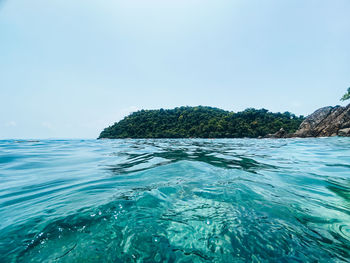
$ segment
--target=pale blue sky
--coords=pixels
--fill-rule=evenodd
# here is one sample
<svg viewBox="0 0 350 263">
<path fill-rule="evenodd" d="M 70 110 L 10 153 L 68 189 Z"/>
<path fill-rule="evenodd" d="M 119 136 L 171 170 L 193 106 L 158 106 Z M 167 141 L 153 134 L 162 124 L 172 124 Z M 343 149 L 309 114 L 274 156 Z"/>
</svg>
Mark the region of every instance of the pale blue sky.
<svg viewBox="0 0 350 263">
<path fill-rule="evenodd" d="M 207 105 L 240 112 L 248 107 L 264 108 L 274 111 L 287 111 L 306 115 L 323 106 L 340 104 L 339 99 L 350 85 L 350 0 L 150 0 L 73 0 L 69 1 L 47 0 L 0 0 L 0 88 L 1 92 L 0 115 L 0 138 L 96 138 L 102 129 L 138 109 L 171 108 L 184 105 Z"/>
</svg>

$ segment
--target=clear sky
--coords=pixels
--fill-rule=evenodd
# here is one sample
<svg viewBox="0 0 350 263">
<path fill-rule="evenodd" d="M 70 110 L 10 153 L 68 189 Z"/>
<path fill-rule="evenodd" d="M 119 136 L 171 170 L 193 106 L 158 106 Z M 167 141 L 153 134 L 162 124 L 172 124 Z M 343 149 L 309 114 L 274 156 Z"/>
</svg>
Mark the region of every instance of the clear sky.
<svg viewBox="0 0 350 263">
<path fill-rule="evenodd" d="M 248 107 L 265 108 L 271 111 L 290 111 L 296 114 L 308 115 L 319 107 L 340 104 L 339 99 L 350 85 L 350 0 L 116 0 L 10 0 L 0 1 L 0 138 L 96 138 L 102 129 L 138 109 L 172 108 L 178 106 L 208 105 L 239 112 Z"/>
</svg>

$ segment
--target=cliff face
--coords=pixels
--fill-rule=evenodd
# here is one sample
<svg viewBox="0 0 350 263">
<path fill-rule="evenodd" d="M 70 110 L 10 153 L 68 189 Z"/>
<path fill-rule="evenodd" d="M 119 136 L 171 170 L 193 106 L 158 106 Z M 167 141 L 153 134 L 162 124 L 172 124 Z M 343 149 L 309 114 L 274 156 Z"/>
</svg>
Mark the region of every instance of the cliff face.
<svg viewBox="0 0 350 263">
<path fill-rule="evenodd" d="M 315 137 L 340 136 L 350 136 L 350 104 L 345 107 L 337 106 L 333 107 L 329 106 L 317 110 L 306 118 L 301 124 L 299 128 L 295 133 L 287 137 Z"/>
<path fill-rule="evenodd" d="M 338 106 L 332 107 L 330 106 L 321 108 L 317 110 L 306 118 L 301 124 L 298 129 L 295 133 L 287 133 L 282 127 L 278 132 L 264 136 L 264 138 L 290 138 L 299 137 L 303 138 L 308 137 L 318 137 L 341 136 L 346 136 L 350 137 L 350 104 L 345 107 Z"/>
</svg>

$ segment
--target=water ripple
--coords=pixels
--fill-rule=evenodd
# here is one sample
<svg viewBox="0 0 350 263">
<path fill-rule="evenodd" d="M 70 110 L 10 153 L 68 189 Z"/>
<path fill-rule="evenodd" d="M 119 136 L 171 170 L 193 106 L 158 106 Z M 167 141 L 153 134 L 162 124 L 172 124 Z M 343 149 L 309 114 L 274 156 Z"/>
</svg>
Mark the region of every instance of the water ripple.
<svg viewBox="0 0 350 263">
<path fill-rule="evenodd" d="M 192 140 L 88 140 L 0 141 L 0 262 L 221 262 L 346 262 L 350 257 L 350 138 L 322 138 L 316 139 L 257 140 L 251 139 Z"/>
</svg>

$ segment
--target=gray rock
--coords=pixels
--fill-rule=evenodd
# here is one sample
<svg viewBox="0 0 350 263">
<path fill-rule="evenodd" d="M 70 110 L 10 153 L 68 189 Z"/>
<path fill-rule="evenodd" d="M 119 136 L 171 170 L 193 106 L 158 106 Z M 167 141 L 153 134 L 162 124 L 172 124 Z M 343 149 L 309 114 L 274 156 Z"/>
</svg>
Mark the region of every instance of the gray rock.
<svg viewBox="0 0 350 263">
<path fill-rule="evenodd" d="M 345 107 L 337 106 L 333 107 L 329 106 L 317 110 L 306 118 L 301 124 L 299 128 L 293 135 L 295 137 L 324 137 L 340 135 L 341 136 L 350 136 L 347 129 L 350 128 L 350 104 Z"/>
<path fill-rule="evenodd" d="M 341 129 L 338 131 L 338 135 L 341 136 L 350 136 L 350 128 L 343 128 L 345 129 Z"/>
<path fill-rule="evenodd" d="M 273 134 L 269 134 L 264 137 L 265 138 L 285 138 L 287 136 L 287 132 L 282 128 L 280 130 Z"/>
</svg>

